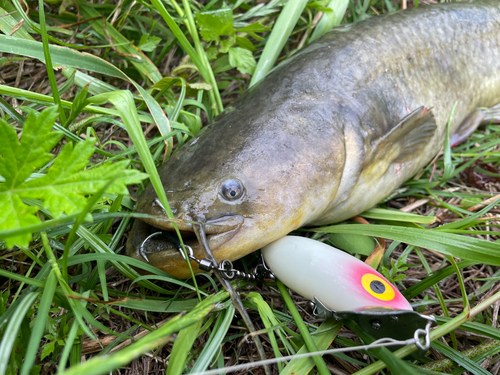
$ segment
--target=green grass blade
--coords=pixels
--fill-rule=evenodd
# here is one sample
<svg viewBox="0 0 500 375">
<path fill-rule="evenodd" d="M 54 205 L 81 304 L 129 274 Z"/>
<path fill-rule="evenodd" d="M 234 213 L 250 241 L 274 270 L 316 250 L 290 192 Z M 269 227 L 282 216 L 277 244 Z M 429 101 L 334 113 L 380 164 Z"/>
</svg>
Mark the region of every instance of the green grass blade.
<svg viewBox="0 0 500 375">
<path fill-rule="evenodd" d="M 373 236 L 385 238 L 403 242 L 412 245 L 425 248 L 466 260 L 470 260 L 479 263 L 494 265 L 500 265 L 500 243 L 491 242 L 481 239 L 432 230 L 391 226 L 354 224 L 350 225 L 337 225 L 326 227 L 316 228 L 312 231 L 331 233 L 349 233 Z"/>
<path fill-rule="evenodd" d="M 470 226 L 479 218 L 484 216 L 488 212 L 500 203 L 500 198 L 499 198 L 485 207 L 479 211 L 475 213 L 464 219 L 452 222 L 442 225 L 435 229 L 441 231 L 450 230 L 462 228 L 466 228 Z"/>
<path fill-rule="evenodd" d="M 53 67 L 49 49 L 48 38 L 45 20 L 44 4 L 44 0 L 39 0 L 39 12 L 41 31 L 42 40 L 44 52 L 45 63 L 47 68 L 47 72 L 51 89 L 55 104 L 58 106 L 59 112 L 59 116 L 61 123 L 66 123 L 66 116 L 63 107 L 62 108 L 59 92 L 56 81 Z"/>
<path fill-rule="evenodd" d="M 318 348 L 312 339 L 308 330 L 304 323 L 287 290 L 285 286 L 278 280 L 276 283 L 284 300 L 298 327 L 309 352 L 317 352 Z M 322 375 L 326 375 L 331 374 L 326 364 L 321 356 L 313 356 L 312 358 L 317 368 L 318 372 Z"/>
<path fill-rule="evenodd" d="M 387 367 L 391 370 L 393 374 L 418 375 L 420 374 L 407 363 L 402 359 L 398 357 L 388 349 L 384 347 L 380 347 L 378 348 L 373 348 L 368 351 L 371 353 L 375 353 L 379 359 L 383 361 Z M 363 331 L 355 322 L 350 322 L 345 324 L 350 328 L 367 344 L 373 342 L 373 338 Z"/>
<path fill-rule="evenodd" d="M 102 287 L 102 292 L 104 301 L 109 301 L 109 296 L 107 284 L 105 270 L 106 272 L 105 262 L 101 261 L 97 261 L 97 271 L 99 278 L 100 283 Z"/>
<path fill-rule="evenodd" d="M 208 367 L 216 355 L 220 350 L 220 346 L 229 329 L 234 316 L 235 310 L 234 306 L 230 304 L 227 309 L 220 313 L 216 321 L 211 334 L 195 364 L 189 373 L 196 373 L 205 371 Z"/>
<path fill-rule="evenodd" d="M 437 219 L 433 216 L 424 216 L 392 209 L 377 208 L 373 208 L 364 212 L 359 215 L 360 216 L 371 219 L 392 221 L 393 222 L 407 222 L 421 224 L 431 224 Z"/>
<path fill-rule="evenodd" d="M 133 84 L 143 97 L 152 115 L 162 134 L 168 134 L 171 130 L 169 123 L 160 106 L 142 86 L 138 84 L 113 65 L 103 59 L 87 53 L 83 53 L 64 47 L 49 46 L 50 55 L 54 62 L 57 64 L 78 69 L 87 70 L 115 77 L 121 78 Z M 0 35 L 0 51 L 35 58 L 45 62 L 44 52 L 42 44 L 39 42 L 24 40 Z M 71 103 L 67 102 L 67 106 L 71 109 Z M 135 107 L 132 100 L 133 107 Z"/>
<path fill-rule="evenodd" d="M 205 70 L 208 77 L 207 83 L 208 82 L 213 86 L 213 90 L 211 90 L 210 94 L 214 93 L 217 106 L 216 114 L 223 111 L 223 106 L 222 101 L 220 97 L 216 80 L 210 64 L 206 55 L 206 53 L 200 41 L 197 31 L 193 15 L 192 14 L 190 6 L 190 1 L 186 0 L 182 0 L 184 6 L 185 14 L 189 27 L 190 33 L 195 45 L 195 48 L 202 62 L 204 70 Z"/>
<path fill-rule="evenodd" d="M 310 38 L 308 43 L 310 43 L 323 35 L 330 30 L 335 26 L 339 25 L 343 18 L 347 8 L 349 0 L 332 0 L 327 7 L 331 9 L 331 12 L 325 12 L 321 19 L 316 26 Z"/>
<path fill-rule="evenodd" d="M 444 315 L 448 317 L 450 316 L 449 311 L 441 290 L 437 284 L 433 286 L 435 292 L 437 300 L 438 300 Z M 416 248 L 415 251 L 421 261 L 424 268 L 428 274 L 432 273 L 431 269 L 427 261 L 422 252 L 419 248 Z M 451 332 L 450 335 L 456 349 L 456 337 L 454 332 Z M 456 271 L 456 267 L 453 267 L 455 271 Z"/>
<path fill-rule="evenodd" d="M 96 194 L 89 199 L 85 207 L 77 218 L 75 222 L 72 226 L 71 230 L 66 241 L 65 248 L 61 260 L 61 271 L 63 279 L 67 281 L 68 279 L 67 265 L 70 254 L 70 249 L 73 244 L 77 238 L 76 233 L 81 224 L 85 221 L 89 214 L 93 206 L 99 201 L 106 191 L 114 182 L 114 180 L 110 180 Z"/>
<path fill-rule="evenodd" d="M 62 73 L 67 79 L 74 74 L 74 81 L 75 85 L 81 88 L 88 86 L 88 90 L 92 95 L 96 95 L 108 92 L 115 91 L 117 88 L 99 79 L 69 67 L 63 67 Z"/>
<path fill-rule="evenodd" d="M 0 375 L 4 375 L 6 372 L 8 363 L 10 359 L 12 349 L 18 337 L 18 332 L 22 322 L 26 317 L 27 312 L 35 302 L 40 293 L 38 292 L 29 292 L 15 307 L 15 312 L 10 318 L 6 329 L 3 335 L 2 340 L 0 343 Z"/>
<path fill-rule="evenodd" d="M 284 7 L 267 41 L 263 52 L 260 57 L 250 83 L 250 87 L 257 83 L 266 76 L 273 67 L 286 42 L 298 20 L 307 3 L 307 0 L 296 0 L 294 1 L 288 1 Z"/>
<path fill-rule="evenodd" d="M 126 76 L 117 68 L 110 63 L 96 56 L 87 53 L 81 52 L 65 47 L 49 45 L 48 47 L 51 58 L 56 65 L 62 65 L 71 67 L 77 69 L 88 70 L 94 72 L 128 80 Z M 0 51 L 33 58 L 37 59 L 45 63 L 43 44 L 40 42 L 29 40 L 24 40 L 10 36 L 0 35 Z"/>
<path fill-rule="evenodd" d="M 275 357 L 278 358 L 282 356 L 281 353 L 280 346 L 277 342 L 281 341 L 281 344 L 286 347 L 284 348 L 291 347 L 284 333 L 282 328 L 280 326 L 281 322 L 277 319 L 268 303 L 264 300 L 260 294 L 256 292 L 252 292 L 247 295 L 248 299 L 256 305 L 260 316 L 263 323 L 268 333 L 269 340 L 273 349 Z M 280 341 L 276 340 L 274 329 L 280 337 Z M 282 368 L 282 364 L 278 362 L 278 368 L 281 373 Z M 290 349 L 287 350 L 290 352 Z"/>
<path fill-rule="evenodd" d="M 410 287 L 402 292 L 405 297 L 410 300 L 431 287 L 441 281 L 455 273 L 455 270 L 453 266 L 449 266 L 441 270 L 436 271 L 430 276 L 415 284 Z M 461 269 L 471 266 L 476 265 L 478 262 L 468 261 L 462 261 L 457 264 L 458 268 Z"/>
<path fill-rule="evenodd" d="M 10 35 L 14 27 L 17 26 L 19 21 L 15 19 L 12 15 L 9 14 L 10 12 L 0 6 L 0 30 L 6 34 L 6 35 Z M 21 39 L 25 39 L 34 40 L 34 39 L 23 25 L 23 26 L 14 33 L 14 36 Z"/>
<path fill-rule="evenodd" d="M 45 284 L 44 282 L 31 278 L 18 274 L 14 273 L 1 269 L 0 270 L 0 276 L 4 277 L 11 280 L 14 280 L 31 285 L 42 288 L 44 288 Z"/>
<path fill-rule="evenodd" d="M 102 254 L 109 254 L 113 256 L 117 256 L 101 239 L 84 227 L 79 227 L 77 233 L 82 238 L 96 251 Z M 128 266 L 130 258 L 122 256 L 126 262 L 118 262 L 114 259 L 110 259 L 111 262 L 118 271 L 127 277 L 133 280 L 140 276 L 132 267 Z M 154 290 L 160 293 L 165 293 L 169 294 L 169 292 L 162 288 L 146 280 L 140 282 L 140 284 L 152 290 Z M 188 285 L 170 277 L 170 282 L 176 283 L 177 284 L 182 283 L 183 287 Z M 169 277 L 167 273 L 161 273 L 165 277 Z M 68 265 L 71 265 L 71 259 L 68 260 Z M 137 263 L 143 263 L 143 262 L 136 260 Z"/>
<path fill-rule="evenodd" d="M 33 326 L 23 365 L 20 374 L 23 375 L 29 375 L 32 368 L 35 362 L 39 347 L 45 328 L 46 323 L 49 313 L 57 284 L 57 280 L 54 272 L 51 272 L 45 284 L 37 313 Z"/>
<path fill-rule="evenodd" d="M 158 127 L 162 136 L 169 134 L 172 130 L 170 126 L 169 121 L 165 115 L 162 109 L 156 100 L 143 88 L 139 85 L 137 83 L 133 82 L 137 90 L 140 92 L 144 99 L 146 104 Z M 173 140 L 171 137 L 167 140 L 167 144 L 169 148 L 167 154 L 168 156 L 172 152 L 173 146 Z M 143 135 L 140 136 L 144 141 L 140 143 L 140 146 L 136 144 L 139 152 L 139 147 L 144 147 L 143 142 L 144 144 L 145 140 Z M 126 108 L 121 112 L 122 114 L 126 112 L 131 111 L 136 108 L 133 106 L 126 110 Z M 150 175 L 151 176 L 150 170 L 147 170 Z M 126 130 L 130 132 L 130 128 Z M 143 160 L 141 154 L 141 160 L 145 161 Z M 139 118 L 138 114 L 136 117 Z M 129 103 L 132 105 L 134 103 Z"/>
<path fill-rule="evenodd" d="M 78 332 L 78 328 L 79 326 L 77 321 L 73 321 L 67 338 L 65 344 L 58 366 L 58 374 L 62 373 L 63 372 L 71 352 L 73 350 L 74 344 L 75 339 Z"/>
<path fill-rule="evenodd" d="M 125 301 L 120 301 L 115 303 L 116 306 L 120 306 L 132 309 L 143 311 L 153 312 L 174 313 L 178 313 L 193 310 L 196 306 L 199 301 L 197 299 L 177 300 L 179 301 L 171 300 L 158 300 L 142 299 L 138 299 L 127 297 Z"/>
<path fill-rule="evenodd" d="M 500 341 L 500 330 L 491 326 L 478 322 L 471 322 L 467 321 L 460 326 L 460 328 L 469 332 L 475 333 L 479 335 L 483 335 Z M 436 319 L 439 325 L 442 325 L 452 321 L 452 318 L 440 316 L 436 316 Z"/>
<path fill-rule="evenodd" d="M 79 233 L 90 246 L 96 249 L 99 253 L 76 255 L 72 255 L 68 261 L 68 266 L 71 266 L 88 262 L 101 260 L 113 262 L 117 262 L 129 265 L 135 268 L 142 269 L 148 273 L 171 278 L 167 281 L 194 291 L 195 290 L 193 286 L 171 277 L 168 274 L 149 264 L 127 256 L 114 253 L 101 239 L 87 229 L 85 228 L 89 232 L 87 233 L 83 231 Z M 153 289 L 160 293 L 170 295 L 177 293 L 160 288 L 161 289 Z"/>
<path fill-rule="evenodd" d="M 318 327 L 318 332 L 311 335 L 312 338 L 318 350 L 324 350 L 328 349 L 332 342 L 340 331 L 342 327 L 342 323 L 338 322 L 334 319 L 327 319 Z M 314 366 L 314 361 L 310 358 L 292 359 L 280 373 L 280 375 L 308 375 Z M 303 354 L 308 352 L 306 345 L 304 345 L 298 350 L 296 354 Z"/>
<path fill-rule="evenodd" d="M 97 339 L 83 319 L 84 315 L 88 321 L 104 331 L 116 334 L 94 319 L 92 315 L 78 302 L 71 298 L 72 296 L 79 297 L 76 293 L 73 292 L 62 275 L 60 271 L 52 248 L 49 244 L 48 235 L 42 231 L 41 235 L 43 247 L 47 257 L 49 259 L 49 263 L 57 279 L 60 286 L 67 295 L 66 300 L 75 316 L 79 324 L 86 334 L 93 339 Z"/>
<path fill-rule="evenodd" d="M 192 348 L 192 346 L 199 333 L 202 324 L 203 318 L 193 324 L 179 331 L 176 341 L 174 343 L 171 354 L 169 360 L 169 366 L 168 364 L 166 375 L 181 375 L 183 370 L 186 366 L 186 360 Z"/>
<path fill-rule="evenodd" d="M 0 315 L 0 330 L 2 330 L 9 322 L 12 317 L 15 313 L 17 307 L 27 295 L 31 294 L 33 292 L 39 292 L 38 287 L 32 286 L 27 287 L 29 288 L 24 289 L 19 297 L 16 296 L 11 303 L 9 307 L 1 317 Z M 47 261 L 41 268 L 38 272 L 38 274 L 33 278 L 41 282 L 43 282 L 47 278 L 49 274 L 51 269 L 50 265 Z"/>
<path fill-rule="evenodd" d="M 99 356 L 68 369 L 62 374 L 69 375 L 92 375 L 105 374 L 127 364 L 142 354 L 164 344 L 172 339 L 171 335 L 191 325 L 196 323 L 211 313 L 216 306 L 228 298 L 226 291 L 222 291 L 205 299 L 198 304 L 196 308 L 184 315 L 178 315 L 156 330 L 150 333 L 135 343 L 115 353 L 108 356 Z"/>
<path fill-rule="evenodd" d="M 457 275 L 463 300 L 463 307 L 465 311 L 471 310 L 470 309 L 470 307 L 469 302 L 467 296 L 466 289 L 463 278 L 462 273 L 461 273 L 457 263 L 453 257 L 447 256 L 446 257 L 455 270 L 455 274 Z"/>
<path fill-rule="evenodd" d="M 121 338 L 116 338 L 113 342 L 100 352 L 99 355 L 104 355 L 102 356 L 109 354 L 117 345 L 123 341 Z M 125 332 L 126 335 L 129 335 L 140 326 L 138 325 L 137 324 L 132 326 L 128 329 Z"/>
<path fill-rule="evenodd" d="M 12 106 L 0 97 L 0 109 L 7 113 L 10 117 L 16 121 L 19 126 L 24 126 L 25 120 L 25 118 L 18 113 Z M 0 87 L 2 86 L 1 84 Z"/>
</svg>

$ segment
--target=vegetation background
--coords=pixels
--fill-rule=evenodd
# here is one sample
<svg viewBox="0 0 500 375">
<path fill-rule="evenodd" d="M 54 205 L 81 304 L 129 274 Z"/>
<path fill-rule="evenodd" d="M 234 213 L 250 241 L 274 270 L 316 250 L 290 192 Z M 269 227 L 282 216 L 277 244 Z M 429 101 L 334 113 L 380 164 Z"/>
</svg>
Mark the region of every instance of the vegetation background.
<svg viewBox="0 0 500 375">
<path fill-rule="evenodd" d="M 304 0 L 118 1 L 51 0 L 47 1 L 0 0 L 0 374 L 167 374 L 196 373 L 259 360 L 257 350 L 225 292 L 210 275 L 187 281 L 178 281 L 151 266 L 122 255 L 131 221 L 135 197 L 143 190 L 149 175 L 154 186 L 160 186 L 156 168 L 271 68 L 337 24 L 355 22 L 406 7 L 423 6 L 436 1 L 362 0 L 308 1 Z M 498 221 L 500 143 L 498 126 L 491 124 L 474 133 L 467 142 L 451 150 L 447 143 L 439 157 L 386 201 L 362 215 L 371 224 L 349 223 L 305 233 L 363 257 L 374 252 L 380 271 L 400 288 L 417 311 L 436 315 L 439 326 L 432 333 L 432 348 L 419 360 L 407 356 L 414 350 L 407 346 L 393 353 L 383 349 L 295 359 L 238 373 L 323 374 L 370 374 L 388 370 L 398 374 L 427 373 L 499 373 L 500 331 L 496 328 L 500 303 Z M 269 359 L 332 347 L 352 347 L 360 344 L 359 336 L 335 321 L 315 319 L 306 300 L 269 280 L 263 283 L 236 282 Z M 237 264 L 240 269 L 251 269 L 258 261 L 251 255 Z"/>
</svg>

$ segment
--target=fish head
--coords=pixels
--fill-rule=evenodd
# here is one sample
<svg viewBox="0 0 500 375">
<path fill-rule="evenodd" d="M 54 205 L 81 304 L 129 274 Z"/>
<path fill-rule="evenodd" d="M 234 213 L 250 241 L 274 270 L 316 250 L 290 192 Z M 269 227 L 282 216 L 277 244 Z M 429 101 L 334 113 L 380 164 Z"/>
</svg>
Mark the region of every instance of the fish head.
<svg viewBox="0 0 500 375">
<path fill-rule="evenodd" d="M 322 152 L 322 148 L 327 148 L 323 133 L 311 140 L 311 133 L 303 132 L 296 123 L 299 119 L 268 111 L 265 116 L 254 116 L 255 112 L 262 113 L 258 100 L 252 100 L 251 107 L 243 105 L 234 110 L 230 109 L 216 119 L 216 123 L 204 128 L 199 136 L 184 146 L 159 168 L 159 173 L 168 201 L 184 242 L 192 248 L 197 259 L 205 258 L 193 231 L 193 222 L 204 222 L 209 246 L 218 261 L 228 259 L 232 261 L 242 257 L 283 236 L 305 224 L 309 218 L 324 209 L 331 199 L 331 192 L 326 187 L 325 181 L 332 181 L 334 175 L 341 175 L 343 149 L 336 148 L 337 156 Z M 149 185 L 137 203 L 136 212 L 151 215 L 147 219 L 136 220 L 127 245 L 127 253 L 134 258 L 144 260 L 140 248 L 150 263 L 176 277 L 185 278 L 190 276 L 188 265 L 175 245 L 175 241 L 166 240 L 164 235 L 148 236 L 159 231 L 172 232 L 174 228 L 151 185 Z M 196 262 L 191 262 L 194 271 L 199 272 Z M 329 139 L 328 150 L 333 141 Z M 331 188 L 336 183 L 328 183 Z M 292 110 L 284 113 L 294 114 Z"/>
</svg>

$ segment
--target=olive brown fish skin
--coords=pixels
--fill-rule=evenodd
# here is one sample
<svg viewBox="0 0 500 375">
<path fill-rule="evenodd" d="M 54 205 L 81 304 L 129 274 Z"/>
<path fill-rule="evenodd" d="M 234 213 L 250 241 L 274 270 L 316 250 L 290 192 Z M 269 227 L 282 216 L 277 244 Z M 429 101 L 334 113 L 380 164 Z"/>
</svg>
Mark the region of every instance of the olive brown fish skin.
<svg viewBox="0 0 500 375">
<path fill-rule="evenodd" d="M 449 133 L 467 133 L 474 129 L 480 116 L 479 107 L 490 107 L 500 103 L 500 2 L 483 0 L 472 3 L 455 3 L 424 7 L 400 12 L 337 28 L 284 62 L 215 119 L 213 124 L 203 129 L 199 136 L 176 153 L 158 170 L 175 218 L 183 220 L 218 221 L 219 226 L 207 226 L 209 244 L 216 258 L 235 260 L 305 225 L 328 224 L 345 220 L 373 206 L 421 169 L 442 147 L 451 110 L 457 102 Z M 189 277 L 188 267 L 176 249 L 168 249 L 159 241 L 144 246 L 150 263 L 176 277 Z M 127 254 L 143 260 L 138 249 L 148 234 L 157 231 L 148 225 L 171 231 L 172 225 L 158 218 L 136 222 L 127 245 Z M 137 212 L 167 217 L 150 185 L 137 203 Z M 203 258 L 197 242 L 192 242 L 196 257 Z M 235 200 L 227 193 L 233 191 L 239 197 L 238 182 L 242 185 L 241 196 Z M 192 232 L 191 224 L 181 224 L 179 229 Z"/>
</svg>

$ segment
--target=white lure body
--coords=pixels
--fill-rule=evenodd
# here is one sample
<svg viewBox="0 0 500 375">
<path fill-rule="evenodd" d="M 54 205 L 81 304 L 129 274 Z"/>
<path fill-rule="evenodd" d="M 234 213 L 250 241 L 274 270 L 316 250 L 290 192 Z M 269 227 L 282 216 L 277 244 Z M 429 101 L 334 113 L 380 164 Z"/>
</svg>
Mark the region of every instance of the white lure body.
<svg viewBox="0 0 500 375">
<path fill-rule="evenodd" d="M 293 236 L 286 236 L 264 247 L 262 253 L 266 264 L 280 281 L 297 293 L 312 301 L 314 296 L 327 308 L 334 311 L 353 311 L 376 307 L 382 307 L 399 310 L 412 310 L 409 303 L 396 288 L 392 285 L 379 273 L 362 261 L 340 250 L 321 242 L 303 237 Z"/>
</svg>

